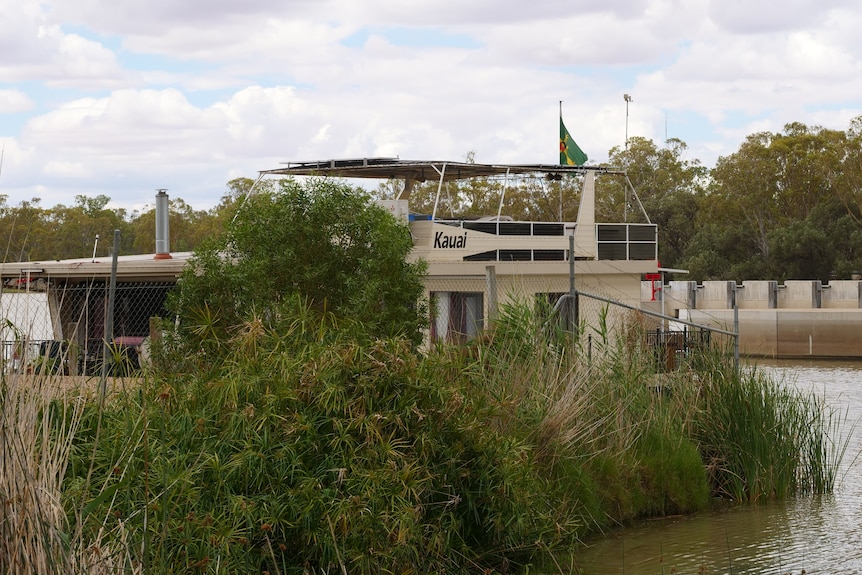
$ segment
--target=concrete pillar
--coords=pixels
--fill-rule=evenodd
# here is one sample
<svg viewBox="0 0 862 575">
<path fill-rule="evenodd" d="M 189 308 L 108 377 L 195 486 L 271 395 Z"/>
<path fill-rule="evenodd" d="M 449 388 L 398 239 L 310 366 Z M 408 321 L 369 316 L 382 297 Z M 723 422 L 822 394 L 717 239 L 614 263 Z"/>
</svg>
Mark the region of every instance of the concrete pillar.
<svg viewBox="0 0 862 575">
<path fill-rule="evenodd" d="M 732 309 L 735 285 L 735 281 L 704 281 L 702 285 L 701 292 L 697 299 L 698 309 Z"/>
</svg>

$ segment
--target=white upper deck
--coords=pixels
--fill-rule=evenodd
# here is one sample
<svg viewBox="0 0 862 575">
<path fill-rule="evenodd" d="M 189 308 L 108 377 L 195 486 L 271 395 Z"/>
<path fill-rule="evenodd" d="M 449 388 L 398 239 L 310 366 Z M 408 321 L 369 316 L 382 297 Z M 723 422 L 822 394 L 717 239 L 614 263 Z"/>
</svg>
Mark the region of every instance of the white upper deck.
<svg viewBox="0 0 862 575">
<path fill-rule="evenodd" d="M 657 228 L 654 224 L 595 223 L 595 178 L 597 174 L 625 174 L 622 170 L 604 167 L 549 165 L 512 165 L 433 161 L 415 161 L 386 158 L 289 163 L 285 167 L 260 173 L 264 175 L 297 176 L 331 176 L 347 178 L 401 179 L 404 184 L 397 198 L 379 202 L 396 216 L 409 221 L 414 240 L 414 256 L 432 263 L 479 262 L 530 262 L 546 264 L 550 262 L 567 262 L 570 258 L 570 237 L 574 237 L 575 260 L 637 262 L 635 266 L 625 266 L 645 273 L 654 271 L 658 264 Z M 512 221 L 500 214 L 479 220 L 441 219 L 435 214 L 421 215 L 410 213 L 409 200 L 414 184 L 429 181 L 438 181 L 437 201 L 444 182 L 476 177 L 513 176 L 539 176 L 553 180 L 572 174 L 582 175 L 584 183 L 577 222 L 548 222 Z"/>
</svg>

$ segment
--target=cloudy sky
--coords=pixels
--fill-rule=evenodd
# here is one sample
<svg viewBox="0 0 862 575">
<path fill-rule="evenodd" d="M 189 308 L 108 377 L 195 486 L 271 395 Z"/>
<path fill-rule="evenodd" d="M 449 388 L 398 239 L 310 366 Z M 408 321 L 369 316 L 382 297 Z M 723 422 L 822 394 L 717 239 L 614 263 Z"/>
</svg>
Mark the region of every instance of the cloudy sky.
<svg viewBox="0 0 862 575">
<path fill-rule="evenodd" d="M 202 210 L 217 204 L 229 179 L 279 167 L 281 162 L 366 157 L 461 160 L 472 150 L 478 162 L 555 163 L 558 159 L 559 101 L 569 130 L 593 162 L 606 161 L 610 147 L 624 145 L 625 132 L 663 142 L 666 136 L 687 142 L 689 157 L 711 167 L 719 156 L 734 152 L 748 133 L 779 130 L 791 120 L 843 130 L 862 110 L 862 9 L 856 0 L 534 0 L 527 2 L 481 0 L 0 0 L 0 144 L 3 156 L 0 189 L 12 206 L 39 197 L 43 207 L 73 203 L 76 195 L 106 194 L 116 205 L 133 209 L 152 204 L 158 187 Z M 632 97 L 626 119 L 625 93 Z"/>
</svg>

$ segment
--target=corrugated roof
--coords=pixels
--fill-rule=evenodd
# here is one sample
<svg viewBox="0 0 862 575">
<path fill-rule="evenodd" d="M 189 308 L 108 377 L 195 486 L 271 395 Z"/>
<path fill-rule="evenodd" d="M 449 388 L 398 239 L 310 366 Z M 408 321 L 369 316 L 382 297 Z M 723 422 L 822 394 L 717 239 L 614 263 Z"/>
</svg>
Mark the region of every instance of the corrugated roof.
<svg viewBox="0 0 862 575">
<path fill-rule="evenodd" d="M 0 278 L 24 278 L 28 276 L 32 279 L 45 278 L 79 280 L 111 277 L 112 257 L 105 257 L 23 262 L 8 262 L 0 265 Z M 165 281 L 174 280 L 184 269 L 191 252 L 171 253 L 171 259 L 154 259 L 154 254 L 143 254 L 119 256 L 117 264 L 117 276 L 119 281 Z"/>
</svg>

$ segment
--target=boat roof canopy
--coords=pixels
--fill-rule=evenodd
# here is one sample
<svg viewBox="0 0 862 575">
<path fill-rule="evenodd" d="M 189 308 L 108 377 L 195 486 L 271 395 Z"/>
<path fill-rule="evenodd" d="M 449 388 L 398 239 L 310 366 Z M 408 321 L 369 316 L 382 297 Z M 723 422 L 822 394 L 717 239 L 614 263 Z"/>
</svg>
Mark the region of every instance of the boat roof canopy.
<svg viewBox="0 0 862 575">
<path fill-rule="evenodd" d="M 282 176 L 328 176 L 348 178 L 399 179 L 421 182 L 428 180 L 437 181 L 448 181 L 481 177 L 513 175 L 543 175 L 555 179 L 566 174 L 580 174 L 590 171 L 602 173 L 613 173 L 624 174 L 622 170 L 614 168 L 595 166 L 575 166 L 546 164 L 483 164 L 463 162 L 402 160 L 397 158 L 363 158 L 306 162 L 287 162 L 284 167 L 260 172 L 261 176 L 273 175 Z"/>
</svg>

